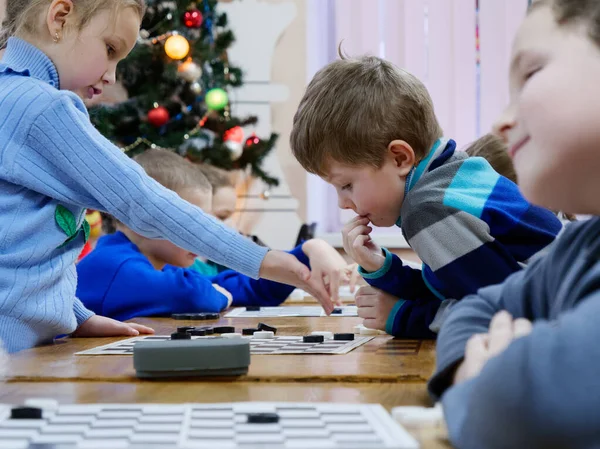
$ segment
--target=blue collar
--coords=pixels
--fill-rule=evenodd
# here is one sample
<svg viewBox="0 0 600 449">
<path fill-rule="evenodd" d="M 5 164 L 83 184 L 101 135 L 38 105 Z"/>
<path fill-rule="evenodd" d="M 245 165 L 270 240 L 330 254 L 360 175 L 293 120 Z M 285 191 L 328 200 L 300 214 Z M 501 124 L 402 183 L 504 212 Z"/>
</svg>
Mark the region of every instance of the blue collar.
<svg viewBox="0 0 600 449">
<path fill-rule="evenodd" d="M 60 88 L 59 76 L 55 66 L 49 57 L 38 48 L 22 39 L 11 36 L 8 40 L 6 49 L 0 64 L 0 73 L 8 73 L 12 72 L 31 77 L 45 82 L 58 89 Z"/>
<path fill-rule="evenodd" d="M 438 139 L 433 146 L 426 157 L 415 166 L 411 170 L 407 176 L 405 184 L 404 201 L 409 192 L 417 183 L 422 176 L 427 170 L 439 152 L 438 150 L 446 148 L 446 141 L 442 139 Z M 399 216 L 396 222 L 397 227 L 401 227 L 401 216 Z"/>
</svg>

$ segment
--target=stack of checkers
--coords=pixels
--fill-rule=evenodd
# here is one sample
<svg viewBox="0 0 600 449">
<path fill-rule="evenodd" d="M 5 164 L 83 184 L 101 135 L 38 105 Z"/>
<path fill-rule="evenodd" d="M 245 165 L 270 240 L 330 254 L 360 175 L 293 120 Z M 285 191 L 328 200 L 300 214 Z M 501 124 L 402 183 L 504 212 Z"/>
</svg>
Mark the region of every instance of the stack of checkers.
<svg viewBox="0 0 600 449">
<path fill-rule="evenodd" d="M 242 335 L 250 335 L 256 338 L 273 338 L 277 332 L 277 328 L 273 326 L 268 325 L 264 323 L 259 323 L 256 328 L 246 328 L 242 330 Z"/>
<path fill-rule="evenodd" d="M 192 336 L 206 336 L 216 334 L 220 334 L 224 336 L 228 334 L 235 334 L 235 328 L 232 326 L 218 326 L 214 327 L 206 326 L 199 327 L 189 326 L 181 326 L 177 328 L 177 332 L 171 334 L 171 340 L 178 340 L 191 339 Z"/>
</svg>

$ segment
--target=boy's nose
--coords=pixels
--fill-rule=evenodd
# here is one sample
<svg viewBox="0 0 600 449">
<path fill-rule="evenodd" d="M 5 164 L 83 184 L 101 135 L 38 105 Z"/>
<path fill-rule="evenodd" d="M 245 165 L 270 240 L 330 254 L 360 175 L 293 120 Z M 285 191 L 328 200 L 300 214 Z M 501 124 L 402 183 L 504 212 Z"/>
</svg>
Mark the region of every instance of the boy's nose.
<svg viewBox="0 0 600 449">
<path fill-rule="evenodd" d="M 338 196 L 338 207 L 341 209 L 354 209 L 354 205 L 350 199 L 342 197 L 343 196 Z"/>
<path fill-rule="evenodd" d="M 492 130 L 493 134 L 499 137 L 506 143 L 508 142 L 508 134 L 516 125 L 516 121 L 514 113 L 512 106 L 510 106 L 505 109 L 501 115 L 493 125 Z"/>
</svg>

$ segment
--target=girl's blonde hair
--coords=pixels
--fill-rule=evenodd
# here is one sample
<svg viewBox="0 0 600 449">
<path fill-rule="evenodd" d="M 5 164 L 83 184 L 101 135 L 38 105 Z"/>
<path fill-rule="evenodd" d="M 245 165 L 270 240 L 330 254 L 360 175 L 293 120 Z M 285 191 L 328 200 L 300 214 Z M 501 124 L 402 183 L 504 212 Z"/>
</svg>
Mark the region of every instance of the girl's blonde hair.
<svg viewBox="0 0 600 449">
<path fill-rule="evenodd" d="M 39 18 L 43 11 L 48 8 L 53 0 L 7 0 L 6 5 L 6 15 L 0 31 L 0 49 L 5 47 L 9 37 L 14 36 L 36 36 L 39 32 Z M 74 11 L 78 21 L 75 25 L 79 31 L 98 13 L 107 9 L 111 10 L 115 13 L 122 8 L 131 7 L 135 9 L 142 18 L 146 9 L 145 0 L 77 0 L 72 3 L 75 5 Z"/>
</svg>

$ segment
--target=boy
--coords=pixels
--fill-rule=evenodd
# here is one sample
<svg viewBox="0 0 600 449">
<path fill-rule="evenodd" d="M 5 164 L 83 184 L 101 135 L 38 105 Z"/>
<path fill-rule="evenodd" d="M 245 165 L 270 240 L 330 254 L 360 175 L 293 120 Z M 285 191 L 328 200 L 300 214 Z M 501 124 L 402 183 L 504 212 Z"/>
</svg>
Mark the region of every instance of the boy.
<svg viewBox="0 0 600 449">
<path fill-rule="evenodd" d="M 76 294 L 88 308 L 98 313 L 121 320 L 142 316 L 164 316 L 174 313 L 197 312 L 218 312 L 231 305 L 277 305 L 284 301 L 294 288 L 280 283 L 264 280 L 255 280 L 230 270 L 212 278 L 204 276 L 195 271 L 187 269 L 195 260 L 197 255 L 182 249 L 165 240 L 155 240 L 144 237 L 121 224 L 117 224 L 118 232 L 100 239 L 95 250 L 82 260 L 77 267 L 79 282 Z M 206 211 L 211 211 L 212 191 L 210 184 L 198 168 L 173 152 L 157 149 L 146 151 L 135 158 L 148 175 L 189 202 Z M 341 256 L 323 241 L 313 240 L 294 249 L 290 252 L 307 266 L 312 266 L 313 276 L 329 276 L 333 291 L 338 291 L 338 272 L 347 265 Z"/>
<path fill-rule="evenodd" d="M 471 158 L 456 150 L 455 141 L 444 139 L 433 108 L 432 101 L 424 85 L 412 75 L 377 57 L 337 60 L 319 71 L 309 85 L 294 118 L 291 147 L 295 156 L 307 171 L 318 174 L 337 189 L 340 208 L 353 210 L 358 215 L 343 228 L 344 248 L 352 259 L 359 264 L 361 273 L 370 286 L 361 288 L 355 298 L 366 327 L 382 329 L 393 335 L 414 338 L 431 338 L 444 314 L 443 299 L 460 298 L 484 286 L 501 282 L 509 275 L 521 269 L 521 264 L 552 241 L 562 226 L 551 212 L 531 205 L 522 197 L 514 183 L 496 173 L 483 158 Z M 369 236 L 372 229 L 369 224 L 380 226 L 400 226 L 407 241 L 424 263 L 422 272 L 403 265 L 400 259 L 375 244 Z"/>
<path fill-rule="evenodd" d="M 534 3 L 515 39 L 510 73 L 511 103 L 497 123 L 496 130 L 508 144 L 523 194 L 531 201 L 552 209 L 597 216 L 590 220 L 569 225 L 544 258 L 535 260 L 524 270 L 511 276 L 502 284 L 483 289 L 458 304 L 442 328 L 438 339 L 436 372 L 429 385 L 432 396 L 442 401 L 450 439 L 455 446 L 465 449 L 528 448 L 597 448 L 600 441 L 599 387 L 600 369 L 600 327 L 597 320 L 600 314 L 600 202 L 598 198 L 600 161 L 598 150 L 600 101 L 600 3 L 596 0 L 543 0 Z"/>
<path fill-rule="evenodd" d="M 235 211 L 237 196 L 233 182 L 231 178 L 227 172 L 216 167 L 206 164 L 198 164 L 197 166 L 202 173 L 206 177 L 212 188 L 212 215 L 221 221 L 225 222 L 232 216 Z M 224 271 L 228 270 L 228 268 L 209 260 L 204 261 L 197 259 L 190 268 L 205 275 L 213 276 Z"/>
</svg>

